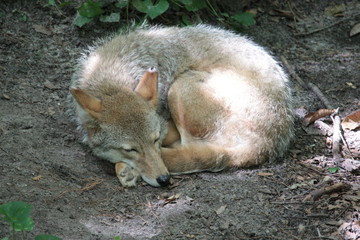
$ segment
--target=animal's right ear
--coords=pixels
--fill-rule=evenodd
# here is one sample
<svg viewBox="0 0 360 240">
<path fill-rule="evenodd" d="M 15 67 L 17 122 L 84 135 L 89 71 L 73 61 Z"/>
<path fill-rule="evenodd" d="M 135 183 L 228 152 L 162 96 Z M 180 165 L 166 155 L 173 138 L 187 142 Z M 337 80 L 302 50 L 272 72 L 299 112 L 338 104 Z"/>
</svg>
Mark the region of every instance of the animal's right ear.
<svg viewBox="0 0 360 240">
<path fill-rule="evenodd" d="M 100 113 L 103 108 L 103 106 L 102 101 L 98 98 L 88 93 L 81 89 L 70 89 L 70 91 L 76 100 L 84 110 L 94 117 L 97 118 L 100 116 Z"/>
<path fill-rule="evenodd" d="M 136 93 L 144 99 L 152 104 L 153 107 L 156 107 L 158 100 L 158 73 L 156 68 L 153 67 L 148 69 L 140 80 L 137 86 L 134 91 Z"/>
</svg>

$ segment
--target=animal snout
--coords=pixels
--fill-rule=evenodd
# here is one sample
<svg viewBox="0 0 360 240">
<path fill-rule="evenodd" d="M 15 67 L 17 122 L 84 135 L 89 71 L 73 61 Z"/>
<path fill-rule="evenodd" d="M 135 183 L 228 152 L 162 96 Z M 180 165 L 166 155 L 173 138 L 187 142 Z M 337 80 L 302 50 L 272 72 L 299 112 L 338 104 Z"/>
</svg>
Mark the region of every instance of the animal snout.
<svg viewBox="0 0 360 240">
<path fill-rule="evenodd" d="M 168 173 L 167 175 L 163 175 L 159 176 L 156 180 L 160 186 L 164 187 L 169 185 L 170 183 L 170 176 Z"/>
</svg>

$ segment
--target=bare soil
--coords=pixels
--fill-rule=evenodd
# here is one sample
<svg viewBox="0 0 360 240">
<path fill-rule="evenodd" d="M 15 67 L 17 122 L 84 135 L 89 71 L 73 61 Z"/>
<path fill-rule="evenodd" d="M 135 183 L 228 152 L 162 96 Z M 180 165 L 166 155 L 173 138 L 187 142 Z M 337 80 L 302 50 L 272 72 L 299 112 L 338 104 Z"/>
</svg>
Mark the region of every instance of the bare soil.
<svg viewBox="0 0 360 240">
<path fill-rule="evenodd" d="M 34 1 L 5 1 L 0 4 L 0 8 L 5 14 L 0 21 L 0 204 L 16 200 L 24 201 L 32 205 L 32 217 L 36 223 L 36 229 L 28 234 L 30 240 L 37 234 L 50 234 L 66 239 L 113 239 L 116 235 L 125 240 L 136 239 L 308 239 L 360 239 L 360 180 L 359 175 L 360 131 L 347 131 L 343 133 L 352 155 L 342 143 L 342 167 L 334 174 L 327 169 L 336 165 L 331 149 L 331 134 L 320 131 L 319 126 L 332 128 L 332 121 L 327 117 L 308 127 L 304 126 L 300 117 L 296 123 L 296 137 L 287 156 L 277 163 L 256 168 L 224 171 L 219 173 L 203 173 L 175 177 L 173 186 L 166 188 L 154 188 L 142 183 L 137 188 L 123 188 L 115 177 L 113 165 L 94 157 L 86 146 L 81 145 L 79 135 L 66 116 L 66 98 L 74 65 L 82 50 L 98 38 L 114 32 L 119 26 L 96 24 L 80 30 L 71 23 L 76 12 L 48 7 Z M 360 3 L 356 1 L 294 1 L 296 8 L 291 8 L 286 4 L 278 6 L 272 4 L 262 5 L 253 3 L 252 8 L 261 8 L 257 15 L 257 24 L 244 32 L 257 42 L 265 46 L 277 56 L 285 57 L 303 81 L 315 83 L 339 113 L 341 118 L 360 108 L 360 35 L 349 37 L 350 28 L 360 21 Z M 318 110 L 325 107 L 311 90 L 302 88 L 292 77 L 293 93 L 297 112 Z M 336 16 L 326 14 L 325 9 L 345 2 L 345 9 Z M 297 21 L 278 15 L 277 8 L 299 14 Z M 10 230 L 5 221 L 0 220 L 0 238 L 10 235 Z M 325 187 L 336 187 L 333 191 L 325 192 Z M 323 28 L 315 33 L 309 32 Z"/>
</svg>

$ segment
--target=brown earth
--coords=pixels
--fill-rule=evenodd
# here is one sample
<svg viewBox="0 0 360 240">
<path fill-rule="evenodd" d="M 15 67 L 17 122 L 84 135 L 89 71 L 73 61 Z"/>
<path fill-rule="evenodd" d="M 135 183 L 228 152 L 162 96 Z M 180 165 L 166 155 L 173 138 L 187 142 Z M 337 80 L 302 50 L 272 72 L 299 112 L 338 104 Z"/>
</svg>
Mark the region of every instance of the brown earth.
<svg viewBox="0 0 360 240">
<path fill-rule="evenodd" d="M 342 147 L 342 158 L 338 163 L 341 167 L 335 174 L 327 169 L 336 165 L 330 147 L 331 133 L 327 135 L 319 130 L 319 126 L 332 128 L 332 122 L 328 117 L 306 128 L 299 119 L 296 124 L 296 138 L 287 156 L 278 163 L 253 169 L 224 171 L 220 173 L 204 173 L 175 177 L 173 186 L 166 188 L 154 188 L 145 184 L 129 189 L 121 187 L 114 174 L 113 165 L 93 157 L 88 148 L 80 143 L 75 127 L 67 119 L 65 101 L 74 65 L 82 50 L 93 41 L 114 31 L 118 26 L 109 29 L 100 24 L 78 30 L 72 23 L 75 12 L 47 7 L 35 1 L 7 1 L 0 4 L 0 9 L 4 14 L 0 22 L 0 204 L 16 200 L 25 201 L 33 206 L 31 215 L 37 227 L 27 235 L 32 239 L 34 235 L 47 233 L 66 239 L 113 239 L 116 235 L 124 239 L 288 239 L 360 239 L 360 186 L 359 171 L 360 131 L 347 131 L 343 134 L 349 146 L 352 156 Z M 273 11 L 278 7 L 273 4 L 250 6 L 263 9 L 257 13 L 257 23 L 245 32 L 257 42 L 265 46 L 277 56 L 284 56 L 303 81 L 316 84 L 332 105 L 338 109 L 341 118 L 360 108 L 360 34 L 349 38 L 350 28 L 360 21 L 360 2 L 346 0 L 345 9 L 337 13 L 327 14 L 326 8 L 337 6 L 345 1 L 311 1 L 295 1 L 296 8 L 291 8 L 290 18 L 297 14 L 297 21 L 281 16 L 281 12 Z M 296 80 L 292 78 L 293 92 L 297 112 L 318 110 L 325 107 L 311 90 L 302 88 Z M 10 235 L 10 230 L 5 221 L 0 220 L 0 238 Z M 324 187 L 336 187 L 333 191 L 322 195 Z M 280 9 L 290 10 L 285 3 Z M 27 21 L 21 21 L 24 15 L 28 16 Z M 310 31 L 321 28 L 316 34 Z"/>
</svg>

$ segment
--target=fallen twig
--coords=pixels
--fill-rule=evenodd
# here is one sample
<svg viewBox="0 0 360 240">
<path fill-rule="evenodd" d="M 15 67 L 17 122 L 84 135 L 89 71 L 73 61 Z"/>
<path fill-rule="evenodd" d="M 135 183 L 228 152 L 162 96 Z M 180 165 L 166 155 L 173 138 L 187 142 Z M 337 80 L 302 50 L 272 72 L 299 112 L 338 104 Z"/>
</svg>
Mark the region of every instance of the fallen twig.
<svg viewBox="0 0 360 240">
<path fill-rule="evenodd" d="M 340 145 L 341 137 L 341 121 L 339 116 L 337 115 L 333 116 L 335 117 L 331 116 L 333 123 L 333 128 L 332 147 L 332 151 L 333 157 L 337 163 L 338 163 L 341 158 L 342 158 L 341 153 Z"/>
<path fill-rule="evenodd" d="M 298 202 L 285 202 L 273 201 L 275 202 L 271 202 L 269 203 L 276 204 L 284 205 L 291 204 L 303 204 L 301 205 L 305 204 L 303 205 L 307 204 L 311 205 L 315 203 L 312 201 L 307 201 L 303 202 L 305 201 L 301 202 L 300 201 Z"/>
<path fill-rule="evenodd" d="M 331 194 L 336 192 L 340 192 L 348 190 L 351 187 L 348 184 L 340 182 L 332 185 L 331 186 L 323 187 L 312 192 L 308 195 L 305 197 L 304 201 L 312 200 L 315 201 L 325 194 Z"/>
<path fill-rule="evenodd" d="M 282 62 L 288 71 L 291 77 L 295 79 L 299 84 L 299 85 L 305 89 L 307 89 L 309 88 L 307 84 L 307 83 L 304 82 L 296 73 L 293 67 L 289 64 L 287 60 L 284 56 L 280 56 L 280 58 Z"/>
<path fill-rule="evenodd" d="M 288 62 L 285 57 L 281 56 L 281 61 L 282 59 L 283 63 L 288 70 L 290 75 L 291 76 L 305 89 L 310 89 L 321 101 L 327 109 L 335 109 L 326 97 L 316 85 L 310 82 L 306 83 L 297 75 L 294 69 Z M 341 139 L 343 143 L 347 148 L 349 152 L 351 152 L 346 141 L 342 135 L 341 130 L 341 122 L 340 118 L 337 114 L 338 110 L 333 114 L 332 118 L 333 124 L 333 141 L 332 145 L 333 157 L 337 163 L 341 157 L 341 153 L 340 140 Z"/>
<path fill-rule="evenodd" d="M 360 14 L 355 14 L 354 16 L 351 16 L 347 18 L 342 19 L 329 25 L 316 29 L 315 29 L 311 31 L 302 33 L 294 34 L 294 36 L 306 36 L 322 31 L 335 26 L 343 22 L 353 19 L 353 18 L 358 16 L 359 15 L 360 15 Z"/>
<path fill-rule="evenodd" d="M 307 85 L 313 92 L 321 101 L 327 109 L 334 109 L 327 98 L 325 96 L 318 87 L 314 84 L 310 82 L 308 82 Z"/>
<path fill-rule="evenodd" d="M 320 175 L 326 175 L 326 174 L 321 172 L 313 167 L 311 166 L 313 165 L 309 165 L 301 162 L 299 164 L 306 168 L 311 170 L 319 174 Z"/>
<path fill-rule="evenodd" d="M 87 184 L 83 187 L 79 189 L 77 188 L 73 188 L 62 191 L 61 193 L 56 196 L 49 199 L 51 201 L 55 200 L 56 199 L 63 197 L 63 195 L 64 195 L 69 192 L 73 192 L 77 191 L 82 192 L 88 191 L 95 187 L 96 186 L 104 182 L 106 180 L 104 179 L 97 179 Z"/>
</svg>

